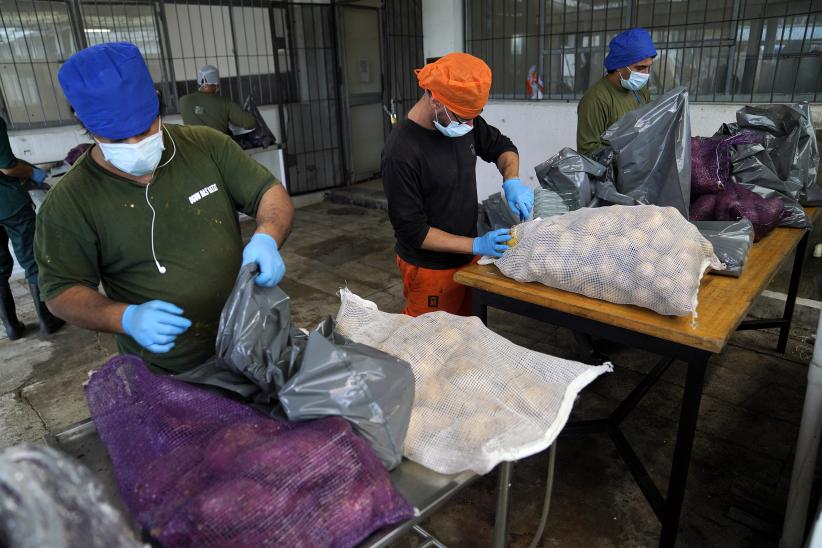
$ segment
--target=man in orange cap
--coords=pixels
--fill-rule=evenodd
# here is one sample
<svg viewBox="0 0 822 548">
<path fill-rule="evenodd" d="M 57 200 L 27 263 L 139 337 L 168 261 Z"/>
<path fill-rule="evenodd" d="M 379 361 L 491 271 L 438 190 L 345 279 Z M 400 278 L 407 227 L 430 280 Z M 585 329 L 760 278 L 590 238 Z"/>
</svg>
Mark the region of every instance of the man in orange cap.
<svg viewBox="0 0 822 548">
<path fill-rule="evenodd" d="M 406 304 L 403 312 L 412 316 L 439 310 L 468 316 L 473 312 L 469 289 L 453 281 L 453 274 L 480 255 L 501 256 L 510 237 L 508 229 L 495 230 L 477 238 L 478 201 L 475 170 L 477 156 L 488 162 L 495 163 L 503 178 L 503 189 L 510 208 L 523 219 L 530 217 L 533 207 L 533 190 L 519 180 L 519 156 L 512 141 L 479 117 L 488 99 L 492 77 L 491 70 L 481 59 L 465 53 L 450 53 L 416 71 L 418 82 L 424 93 L 402 122 L 391 133 L 382 155 L 382 175 L 390 219 L 395 230 L 397 261 L 403 281 Z"/>
</svg>

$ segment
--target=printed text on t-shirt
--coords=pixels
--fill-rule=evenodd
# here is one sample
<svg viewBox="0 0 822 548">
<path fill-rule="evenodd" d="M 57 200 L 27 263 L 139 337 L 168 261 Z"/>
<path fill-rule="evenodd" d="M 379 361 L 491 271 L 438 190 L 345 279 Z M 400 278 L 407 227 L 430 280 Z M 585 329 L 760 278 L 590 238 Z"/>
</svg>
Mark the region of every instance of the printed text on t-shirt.
<svg viewBox="0 0 822 548">
<path fill-rule="evenodd" d="M 190 204 L 194 204 L 202 198 L 218 191 L 218 188 L 216 184 L 213 184 L 200 190 L 189 196 L 189 200 Z"/>
</svg>

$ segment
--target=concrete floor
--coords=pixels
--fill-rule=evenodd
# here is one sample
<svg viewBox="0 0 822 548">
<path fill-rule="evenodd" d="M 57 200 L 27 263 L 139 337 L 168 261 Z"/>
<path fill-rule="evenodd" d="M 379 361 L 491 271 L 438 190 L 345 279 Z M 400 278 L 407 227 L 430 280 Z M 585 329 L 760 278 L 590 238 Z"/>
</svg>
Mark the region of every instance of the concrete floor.
<svg viewBox="0 0 822 548">
<path fill-rule="evenodd" d="M 775 546 L 779 536 L 813 339 L 810 320 L 794 327 L 786 355 L 775 354 L 776 336 L 772 331 L 736 333 L 726 351 L 710 361 L 681 523 L 679 546 Z M 281 287 L 292 297 L 292 316 L 297 325 L 312 327 L 326 314 L 335 314 L 340 300 L 335 294 L 341 284 L 376 303 L 383 311 L 398 312 L 403 305 L 402 288 L 394 261 L 392 230 L 384 212 L 325 202 L 298 209 L 292 235 L 282 251 L 288 270 Z M 89 373 L 114 353 L 113 338 L 69 326 L 46 340 L 32 334 L 14 343 L 0 338 L 0 448 L 25 441 L 37 441 L 89 416 L 81 388 Z M 551 513 L 541 546 L 655 546 L 660 526 L 609 440 L 601 434 L 560 438 Z M 659 485 L 666 481 L 685 373 L 682 364 L 674 364 L 626 423 L 626 433 Z M 448 546 L 490 546 L 494 516 L 496 478 L 492 472 L 451 501 L 423 525 Z M 581 394 L 572 418 L 599 418 L 618 403 L 656 360 L 651 354 L 615 347 L 609 351 L 616 365 L 615 373 L 603 376 Z M 546 454 L 522 460 L 515 468 L 512 508 L 512 547 L 526 546 L 536 529 L 543 495 Z M 571 358 L 570 332 L 492 310 L 488 325 L 518 344 L 550 354 Z M 22 321 L 34 325 L 34 310 L 22 279 L 12 280 Z M 406 539 L 399 546 L 416 546 L 415 539 Z M 247 237 L 254 227 L 246 222 L 243 230 Z"/>
</svg>

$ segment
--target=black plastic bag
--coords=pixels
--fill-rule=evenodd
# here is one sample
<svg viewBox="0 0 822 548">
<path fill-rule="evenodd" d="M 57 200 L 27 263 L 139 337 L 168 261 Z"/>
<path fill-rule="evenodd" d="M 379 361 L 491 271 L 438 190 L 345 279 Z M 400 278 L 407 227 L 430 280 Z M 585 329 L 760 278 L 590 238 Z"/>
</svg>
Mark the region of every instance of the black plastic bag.
<svg viewBox="0 0 822 548">
<path fill-rule="evenodd" d="M 594 196 L 594 179 L 603 178 L 607 169 L 602 165 L 566 146 L 557 154 L 534 168 L 541 187 L 553 191 L 560 196 L 570 211 L 589 206 Z"/>
<path fill-rule="evenodd" d="M 179 380 L 218 388 L 268 414 L 279 417 L 286 416 L 291 420 L 306 420 L 329 416 L 341 416 L 350 422 L 355 431 L 368 441 L 377 456 L 389 470 L 399 465 L 414 398 L 414 377 L 410 365 L 378 350 L 350 342 L 333 331 L 333 320 L 328 318 L 309 334 L 290 324 L 290 299 L 281 289 L 256 286 L 254 282 L 258 266 L 250 264 L 242 268 L 221 315 L 216 357 L 190 371 L 176 376 Z"/>
<path fill-rule="evenodd" d="M 690 200 L 691 166 L 690 141 L 690 126 L 687 88 L 679 86 L 648 104 L 629 112 L 607 129 L 601 136 L 615 153 L 616 171 L 615 188 L 609 188 L 606 183 L 596 195 L 612 203 L 625 205 L 644 204 L 675 207 L 687 219 Z"/>
<path fill-rule="evenodd" d="M 244 133 L 240 135 L 234 136 L 234 140 L 244 149 L 259 148 L 263 148 L 274 145 L 277 141 L 273 133 L 267 125 L 257 107 L 254 103 L 251 95 L 249 95 L 244 102 L 243 109 L 254 116 L 256 123 L 255 129 L 248 133 Z"/>
<path fill-rule="evenodd" d="M 741 275 L 746 259 L 754 240 L 754 228 L 750 221 L 744 218 L 737 221 L 697 221 L 693 223 L 704 237 L 713 245 L 714 253 L 725 266 L 725 270 L 711 270 L 712 273 L 737 277 Z"/>
</svg>

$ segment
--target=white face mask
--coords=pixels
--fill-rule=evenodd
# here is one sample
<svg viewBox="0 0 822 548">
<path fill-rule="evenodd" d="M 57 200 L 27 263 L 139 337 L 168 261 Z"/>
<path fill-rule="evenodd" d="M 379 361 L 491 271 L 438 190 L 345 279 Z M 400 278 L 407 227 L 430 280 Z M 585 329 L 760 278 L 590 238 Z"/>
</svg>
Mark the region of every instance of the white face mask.
<svg viewBox="0 0 822 548">
<path fill-rule="evenodd" d="M 446 108 L 445 112 L 449 122 L 448 126 L 444 126 L 439 123 L 435 110 L 435 117 L 433 121 L 435 127 L 444 135 L 448 137 L 460 137 L 465 135 L 473 129 L 473 126 L 469 125 L 466 123 L 461 123 L 451 119 Z"/>
<path fill-rule="evenodd" d="M 621 74 L 617 74 L 619 75 L 621 85 L 626 89 L 634 91 L 638 91 L 644 87 L 647 83 L 649 78 L 649 74 L 631 71 L 629 68 L 630 75 L 627 80 L 622 78 Z"/>
<path fill-rule="evenodd" d="M 164 148 L 161 122 L 159 131 L 137 143 L 132 144 L 126 143 L 102 143 L 97 141 L 106 160 L 123 172 L 136 176 L 141 176 L 153 172 L 159 164 Z"/>
</svg>

